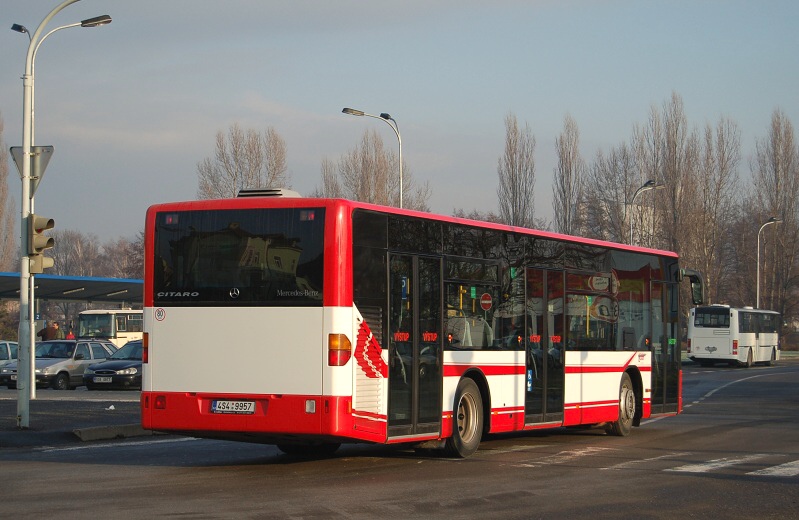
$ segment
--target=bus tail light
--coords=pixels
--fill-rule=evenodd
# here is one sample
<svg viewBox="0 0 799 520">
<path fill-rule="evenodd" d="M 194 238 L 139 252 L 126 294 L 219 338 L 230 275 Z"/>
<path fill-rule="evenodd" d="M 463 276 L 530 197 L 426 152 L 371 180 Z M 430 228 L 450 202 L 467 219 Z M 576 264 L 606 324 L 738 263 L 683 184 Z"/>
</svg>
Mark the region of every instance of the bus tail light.
<svg viewBox="0 0 799 520">
<path fill-rule="evenodd" d="M 144 331 L 142 339 L 142 362 L 146 364 L 149 360 L 149 354 L 148 356 L 149 348 L 149 333 L 145 332 Z"/>
<path fill-rule="evenodd" d="M 687 343 L 687 353 L 690 353 L 691 351 L 691 338 L 688 338 Z"/>
<path fill-rule="evenodd" d="M 738 353 L 738 340 L 733 340 L 732 345 L 732 353 L 733 355 L 737 355 Z"/>
<path fill-rule="evenodd" d="M 344 334 L 329 334 L 328 339 L 328 366 L 343 366 L 348 362 L 352 355 L 352 347 L 349 338 Z"/>
</svg>

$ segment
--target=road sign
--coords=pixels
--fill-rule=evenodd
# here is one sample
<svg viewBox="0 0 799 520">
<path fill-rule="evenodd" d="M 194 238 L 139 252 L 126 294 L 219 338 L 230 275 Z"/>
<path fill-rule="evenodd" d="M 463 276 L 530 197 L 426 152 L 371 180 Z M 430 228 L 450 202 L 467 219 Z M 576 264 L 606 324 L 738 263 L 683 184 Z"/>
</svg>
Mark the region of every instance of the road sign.
<svg viewBox="0 0 799 520">
<path fill-rule="evenodd" d="M 480 304 L 481 308 L 485 311 L 487 311 L 491 309 L 493 303 L 491 294 L 487 293 L 483 293 L 480 298 Z"/>
<path fill-rule="evenodd" d="M 31 146 L 31 155 L 30 174 L 31 178 L 30 187 L 30 196 L 33 197 L 38 186 L 48 165 L 54 151 L 54 146 Z M 10 151 L 22 179 L 23 165 L 23 147 L 11 147 Z"/>
</svg>

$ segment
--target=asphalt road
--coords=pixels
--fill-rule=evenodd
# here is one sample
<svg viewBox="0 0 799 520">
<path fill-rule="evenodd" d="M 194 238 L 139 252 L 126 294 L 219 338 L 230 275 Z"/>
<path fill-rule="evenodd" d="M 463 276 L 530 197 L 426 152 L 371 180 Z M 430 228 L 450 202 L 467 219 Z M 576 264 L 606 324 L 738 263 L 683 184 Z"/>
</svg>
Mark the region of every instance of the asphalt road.
<svg viewBox="0 0 799 520">
<path fill-rule="evenodd" d="M 684 367 L 685 412 L 679 416 L 648 421 L 626 438 L 610 437 L 597 430 L 559 429 L 513 436 L 496 436 L 484 441 L 475 456 L 461 461 L 399 447 L 360 445 L 344 446 L 334 458 L 306 461 L 280 454 L 275 447 L 169 436 L 141 437 L 83 442 L 74 437 L 57 443 L 8 446 L 1 441 L 17 432 L 0 429 L 0 468 L 8 476 L 0 487 L 0 509 L 4 517 L 67 516 L 111 515 L 115 518 L 167 517 L 216 518 L 566 518 L 589 516 L 593 518 L 799 518 L 799 361 L 788 360 L 775 367 L 745 369 Z M 60 416 L 64 429 L 82 422 L 76 411 L 84 406 L 92 410 L 93 420 L 107 421 L 112 427 L 136 416 L 138 393 L 100 393 L 81 391 L 42 393 L 32 409 L 32 430 L 52 409 L 76 407 Z M 0 420 L 7 421 L 6 407 L 17 404 L 0 390 Z"/>
</svg>

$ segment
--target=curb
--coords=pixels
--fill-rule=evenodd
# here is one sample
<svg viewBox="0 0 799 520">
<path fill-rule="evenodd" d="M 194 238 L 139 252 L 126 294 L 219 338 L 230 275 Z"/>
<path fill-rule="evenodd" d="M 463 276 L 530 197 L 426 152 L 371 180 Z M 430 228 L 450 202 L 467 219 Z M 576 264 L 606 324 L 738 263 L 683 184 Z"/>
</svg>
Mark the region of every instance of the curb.
<svg viewBox="0 0 799 520">
<path fill-rule="evenodd" d="M 139 423 L 122 425 L 91 427 L 75 429 L 72 432 L 82 441 L 108 440 L 112 439 L 156 435 L 156 433 L 150 430 L 144 430 Z"/>
</svg>

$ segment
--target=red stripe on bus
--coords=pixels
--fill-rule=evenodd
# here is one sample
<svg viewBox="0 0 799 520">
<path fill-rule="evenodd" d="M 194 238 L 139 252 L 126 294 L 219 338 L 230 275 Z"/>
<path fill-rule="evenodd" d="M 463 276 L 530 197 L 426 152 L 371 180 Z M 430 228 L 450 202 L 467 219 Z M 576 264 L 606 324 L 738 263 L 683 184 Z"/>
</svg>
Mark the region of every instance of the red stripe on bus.
<svg viewBox="0 0 799 520">
<path fill-rule="evenodd" d="M 523 375 L 525 372 L 525 365 L 485 365 L 481 366 L 473 365 L 445 365 L 443 371 L 444 377 L 459 377 L 466 373 L 469 369 L 477 369 L 487 376 L 512 375 Z"/>
</svg>

